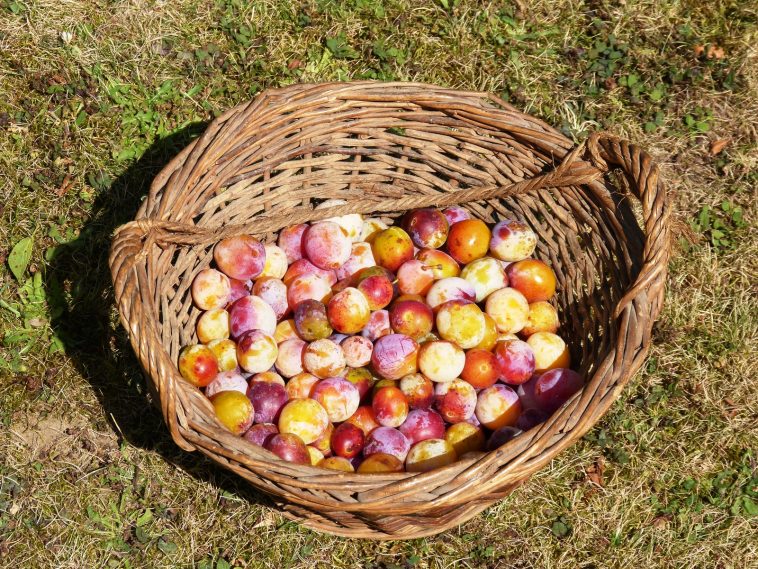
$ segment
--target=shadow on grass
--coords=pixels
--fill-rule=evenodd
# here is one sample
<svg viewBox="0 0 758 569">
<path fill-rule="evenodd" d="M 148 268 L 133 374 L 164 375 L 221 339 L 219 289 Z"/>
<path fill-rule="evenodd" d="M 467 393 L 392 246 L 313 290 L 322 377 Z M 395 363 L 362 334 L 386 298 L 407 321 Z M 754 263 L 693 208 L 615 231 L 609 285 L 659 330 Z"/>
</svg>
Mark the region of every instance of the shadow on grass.
<svg viewBox="0 0 758 569">
<path fill-rule="evenodd" d="M 100 190 L 89 219 L 76 240 L 57 248 L 47 274 L 47 293 L 54 310 L 53 327 L 79 372 L 91 385 L 116 435 L 136 447 L 157 452 L 169 462 L 200 480 L 208 481 L 224 490 L 235 493 L 253 503 L 271 505 L 270 499 L 257 491 L 241 479 L 216 465 L 199 453 L 187 453 L 175 445 L 158 409 L 149 403 L 147 380 L 117 316 L 108 259 L 112 232 L 120 225 L 133 219 L 156 174 L 184 147 L 205 129 L 206 124 L 196 123 L 155 143 L 116 180 L 110 181 L 105 174 L 98 173 L 90 177 L 90 182 Z"/>
</svg>

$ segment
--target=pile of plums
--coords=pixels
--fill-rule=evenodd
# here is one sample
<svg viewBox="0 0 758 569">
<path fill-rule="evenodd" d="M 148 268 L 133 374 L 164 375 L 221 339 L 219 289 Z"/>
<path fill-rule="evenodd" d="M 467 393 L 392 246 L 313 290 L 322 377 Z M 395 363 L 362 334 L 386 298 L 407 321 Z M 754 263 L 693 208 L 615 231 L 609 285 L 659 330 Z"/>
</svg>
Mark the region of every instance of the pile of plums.
<svg viewBox="0 0 758 569">
<path fill-rule="evenodd" d="M 422 472 L 446 465 L 470 453 L 490 451 L 540 423 L 583 386 L 583 378 L 570 368 L 569 348 L 558 334 L 558 313 L 550 301 L 556 290 L 556 277 L 549 265 L 533 257 L 538 237 L 525 223 L 507 218 L 491 227 L 459 206 L 443 210 L 427 208 L 408 211 L 395 226 L 391 220 L 350 215 L 282 228 L 274 245 L 244 234 L 219 241 L 213 250 L 214 266 L 197 273 L 190 288 L 194 304 L 202 311 L 196 325 L 198 343 L 184 347 L 178 360 L 181 375 L 208 395 L 220 422 L 233 432 L 289 461 L 349 472 Z"/>
</svg>

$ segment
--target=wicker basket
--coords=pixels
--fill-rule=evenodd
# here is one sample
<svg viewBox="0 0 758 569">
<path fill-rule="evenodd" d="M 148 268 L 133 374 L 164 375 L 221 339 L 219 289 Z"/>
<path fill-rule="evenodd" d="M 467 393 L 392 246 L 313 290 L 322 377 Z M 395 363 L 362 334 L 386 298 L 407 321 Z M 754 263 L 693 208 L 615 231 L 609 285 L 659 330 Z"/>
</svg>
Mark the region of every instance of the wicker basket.
<svg viewBox="0 0 758 569">
<path fill-rule="evenodd" d="M 641 366 L 650 347 L 652 326 L 662 306 L 669 251 L 669 207 L 657 167 L 642 149 L 606 135 L 593 135 L 578 148 L 553 128 L 490 95 L 408 83 L 359 82 L 293 86 L 268 91 L 220 116 L 158 174 L 135 220 L 117 229 L 109 259 L 121 318 L 155 392 L 172 437 L 182 449 L 200 451 L 273 497 L 285 515 L 317 530 L 345 536 L 386 539 L 430 536 L 467 520 L 514 489 L 594 425 Z M 222 428 L 204 394 L 180 378 L 176 363 L 181 346 L 195 342 L 194 324 L 199 313 L 192 305 L 189 288 L 194 275 L 212 262 L 212 246 L 223 237 L 247 232 L 269 241 L 283 226 L 355 212 L 396 216 L 411 208 L 460 204 L 490 224 L 510 216 L 526 221 L 540 236 L 536 256 L 551 263 L 558 277 L 556 301 L 572 356 L 586 379 L 586 387 L 544 423 L 481 458 L 463 460 L 428 473 L 367 475 L 340 473 L 286 462 Z M 327 198 L 341 198 L 347 204 L 321 209 L 313 208 Z M 640 200 L 643 232 L 628 197 Z"/>
</svg>

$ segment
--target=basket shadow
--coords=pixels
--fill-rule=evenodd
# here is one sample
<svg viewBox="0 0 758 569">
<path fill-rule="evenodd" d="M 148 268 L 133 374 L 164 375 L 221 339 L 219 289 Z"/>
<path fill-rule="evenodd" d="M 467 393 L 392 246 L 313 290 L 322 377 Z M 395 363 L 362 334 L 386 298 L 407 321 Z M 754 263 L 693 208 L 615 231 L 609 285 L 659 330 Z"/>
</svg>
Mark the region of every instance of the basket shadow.
<svg viewBox="0 0 758 569">
<path fill-rule="evenodd" d="M 88 381 L 117 437 L 138 448 L 159 453 L 165 460 L 200 480 L 209 482 L 252 503 L 272 505 L 271 500 L 251 487 L 238 477 L 223 469 L 199 453 L 187 453 L 174 444 L 159 409 L 150 403 L 148 383 L 114 308 L 115 303 L 108 261 L 111 235 L 118 226 L 133 219 L 156 174 L 183 148 L 206 128 L 207 123 L 195 123 L 155 143 L 117 179 L 111 180 L 102 171 L 91 174 L 89 180 L 100 192 L 93 205 L 91 216 L 85 223 L 76 239 L 57 247 L 46 274 L 45 285 L 50 307 L 54 306 L 52 317 L 53 328 L 66 353 L 81 375 Z"/>
</svg>

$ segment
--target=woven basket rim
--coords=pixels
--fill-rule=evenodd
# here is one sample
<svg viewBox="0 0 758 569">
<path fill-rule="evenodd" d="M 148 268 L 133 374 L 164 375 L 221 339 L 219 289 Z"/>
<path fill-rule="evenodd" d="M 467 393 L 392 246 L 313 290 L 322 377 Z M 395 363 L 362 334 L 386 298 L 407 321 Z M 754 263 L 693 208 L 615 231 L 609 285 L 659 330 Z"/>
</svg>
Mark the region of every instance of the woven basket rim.
<svg viewBox="0 0 758 569">
<path fill-rule="evenodd" d="M 265 91 L 253 100 L 230 109 L 212 122 L 203 135 L 190 143 L 156 177 L 136 219 L 116 230 L 112 246 L 110 262 L 120 315 L 141 362 L 151 379 L 159 384 L 158 390 L 164 418 L 177 444 L 188 450 L 197 449 L 214 459 L 239 460 L 233 451 L 219 447 L 210 451 L 197 445 L 209 434 L 189 428 L 181 400 L 186 386 L 163 382 L 173 372 L 158 360 L 167 356 L 162 343 L 144 339 L 150 332 L 157 338 L 157 333 L 142 321 L 147 283 L 140 271 L 141 264 L 159 247 L 190 247 L 242 230 L 277 225 L 270 217 L 259 217 L 248 225 L 233 225 L 210 229 L 171 221 L 163 215 L 151 215 L 166 185 L 183 178 L 187 183 L 189 168 L 220 139 L 253 112 L 278 112 L 301 101 L 313 101 L 314 96 L 330 102 L 345 100 L 381 104 L 389 99 L 410 104 L 448 105 L 444 112 L 466 114 L 470 101 L 482 100 L 494 110 L 503 109 L 513 121 L 510 127 L 527 138 L 538 133 L 549 139 L 559 160 L 554 168 L 544 174 L 511 185 L 461 190 L 457 196 L 507 196 L 556 183 L 598 185 L 603 174 L 613 167 L 621 168 L 629 181 L 631 191 L 642 203 L 646 242 L 642 265 L 637 279 L 615 307 L 615 315 L 623 327 L 638 303 L 647 326 L 651 327 L 661 308 L 669 249 L 668 219 L 671 211 L 657 168 L 648 154 L 636 146 L 604 134 L 592 134 L 587 141 L 576 147 L 560 133 L 539 119 L 525 115 L 495 96 L 475 91 L 461 91 L 420 83 L 359 81 L 343 83 L 303 84 Z M 649 347 L 649 333 L 647 338 L 637 338 L 643 345 L 630 363 L 629 372 L 598 404 L 595 421 L 578 421 L 555 435 L 560 437 L 547 451 L 535 455 L 538 449 L 522 450 L 509 464 L 514 480 L 521 481 L 540 468 L 591 428 L 617 396 L 621 388 L 642 363 Z M 392 483 L 396 492 L 401 485 L 407 494 L 448 473 L 468 472 L 473 466 L 478 468 L 470 477 L 496 467 L 504 455 L 523 443 L 516 438 L 503 447 L 477 458 L 468 458 L 430 472 L 377 475 L 329 472 L 334 481 Z M 575 408 L 595 397 L 590 388 L 602 369 L 619 357 L 620 338 L 586 381 L 585 388 L 536 429 L 531 439 L 541 440 L 543 449 L 551 442 L 540 436 L 561 422 L 570 421 Z M 355 211 L 355 203 L 307 212 L 313 219 L 331 217 Z M 445 494 L 445 504 L 453 504 L 457 492 L 462 494 L 457 503 L 464 503 L 471 484 L 469 480 L 457 489 Z M 294 470 L 298 473 L 324 477 L 324 469 L 305 465 Z M 341 503 L 338 508 L 348 511 L 364 511 L 366 505 Z M 220 441 L 239 439 L 230 433 L 217 432 L 212 434 Z M 419 510 L 432 510 L 439 506 L 428 500 Z M 261 449 L 278 466 L 282 466 L 278 457 Z M 490 120 L 494 126 L 506 119 L 498 115 Z M 306 476 L 299 476 L 299 487 L 307 487 Z M 317 502 L 302 500 L 300 504 L 307 507 Z M 313 488 L 322 488 L 323 482 L 313 481 Z M 379 206 L 380 201 L 368 201 L 369 207 Z M 180 191 L 187 191 L 187 187 L 175 182 Z M 446 528 L 461 522 L 455 519 Z M 428 536 L 440 528 L 430 528 Z M 445 194 L 440 199 L 450 198 L 453 194 Z"/>
</svg>

